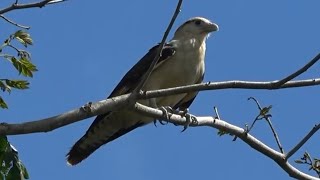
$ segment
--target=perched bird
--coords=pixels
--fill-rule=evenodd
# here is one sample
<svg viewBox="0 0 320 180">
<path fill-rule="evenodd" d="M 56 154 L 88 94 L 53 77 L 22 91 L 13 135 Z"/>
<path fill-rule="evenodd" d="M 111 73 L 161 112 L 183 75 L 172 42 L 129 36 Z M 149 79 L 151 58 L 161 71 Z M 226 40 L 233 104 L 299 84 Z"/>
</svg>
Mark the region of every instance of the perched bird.
<svg viewBox="0 0 320 180">
<path fill-rule="evenodd" d="M 166 43 L 163 49 L 162 54 L 156 65 L 151 73 L 142 90 L 153 90 L 201 83 L 203 79 L 205 68 L 204 60 L 205 58 L 206 45 L 205 41 L 210 33 L 218 30 L 218 25 L 202 17 L 194 17 L 182 24 L 176 31 L 172 40 Z M 71 165 L 76 165 L 86 158 L 101 146 L 137 128 L 154 121 L 154 118 L 144 116 L 132 110 L 124 109 L 123 110 L 113 111 L 98 115 L 85 134 L 81 139 L 76 142 L 67 155 L 67 162 Z M 112 92 L 108 98 L 130 93 L 136 88 L 144 74 L 149 68 L 157 53 L 157 49 L 159 45 L 156 45 L 136 64 L 131 68 Z M 187 93 L 156 98 L 152 99 L 158 107 L 169 106 L 175 109 L 184 110 L 188 108 L 196 97 L 197 92 Z M 151 100 L 139 100 L 139 103 L 151 106 Z"/>
</svg>

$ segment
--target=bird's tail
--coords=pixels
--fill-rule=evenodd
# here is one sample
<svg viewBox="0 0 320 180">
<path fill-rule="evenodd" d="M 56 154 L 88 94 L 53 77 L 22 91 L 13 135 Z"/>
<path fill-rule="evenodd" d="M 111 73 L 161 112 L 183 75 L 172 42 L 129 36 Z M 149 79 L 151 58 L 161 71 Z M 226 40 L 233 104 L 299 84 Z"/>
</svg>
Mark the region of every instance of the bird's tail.
<svg viewBox="0 0 320 180">
<path fill-rule="evenodd" d="M 101 146 L 129 132 L 136 128 L 146 124 L 142 121 L 135 121 L 130 114 L 122 112 L 117 112 L 115 113 L 110 113 L 97 116 L 97 117 L 87 131 L 84 136 L 79 139 L 73 146 L 67 155 L 67 163 L 70 165 L 75 165 L 79 163 L 86 158 Z"/>
</svg>

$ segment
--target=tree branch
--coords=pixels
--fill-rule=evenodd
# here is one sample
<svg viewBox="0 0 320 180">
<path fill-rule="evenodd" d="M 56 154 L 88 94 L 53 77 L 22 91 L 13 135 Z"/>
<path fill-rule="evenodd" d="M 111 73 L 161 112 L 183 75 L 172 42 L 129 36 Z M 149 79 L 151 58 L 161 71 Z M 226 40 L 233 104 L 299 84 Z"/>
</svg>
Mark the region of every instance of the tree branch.
<svg viewBox="0 0 320 180">
<path fill-rule="evenodd" d="M 83 110 L 83 108 L 78 108 L 59 115 L 39 120 L 26 122 L 25 123 L 11 124 L 4 123 L 0 124 L 0 135 L 10 135 L 25 134 L 43 132 L 47 132 L 82 120 L 88 118 L 114 110 L 118 109 L 118 108 L 127 106 L 131 100 L 129 98 L 131 94 L 123 95 L 104 100 L 94 103 L 89 107 L 89 111 Z M 140 99 L 144 99 L 153 98 L 172 95 L 197 91 L 209 90 L 226 89 L 232 88 L 247 89 L 270 89 L 270 82 L 260 82 L 238 81 L 227 81 L 225 82 L 205 83 L 199 84 L 180 87 L 157 90 L 152 91 L 148 91 L 144 94 L 137 97 L 136 101 Z M 287 88 L 307 86 L 317 85 L 320 84 L 320 79 L 316 79 L 312 80 L 290 81 L 279 88 Z"/>
<path fill-rule="evenodd" d="M 155 97 L 166 96 L 176 94 L 186 93 L 198 91 L 212 90 L 231 89 L 252 89 L 269 90 L 280 89 L 298 87 L 312 86 L 319 85 L 320 83 L 320 78 L 316 78 L 318 79 L 308 79 L 304 80 L 290 81 L 284 84 L 280 87 L 279 88 L 273 85 L 276 81 L 254 82 L 256 81 L 240 81 L 236 80 L 232 81 L 214 82 L 210 82 L 198 84 L 177 87 L 157 90 L 149 91 L 145 92 L 140 98 L 146 99 Z"/>
<path fill-rule="evenodd" d="M 169 35 L 170 31 L 171 30 L 174 23 L 180 11 L 181 6 L 183 1 L 181 0 L 179 0 L 175 11 L 167 28 L 165 32 L 157 50 L 157 51 L 156 55 L 149 68 L 145 74 L 142 79 L 137 86 L 137 87 L 134 92 L 133 95 L 138 95 L 138 94 L 145 84 L 145 83 L 148 79 L 151 73 L 161 56 L 164 45 L 168 35 Z"/>
<path fill-rule="evenodd" d="M 271 148 L 253 136 L 248 133 L 243 129 L 225 121 L 208 116 L 209 117 L 197 117 L 197 123 L 191 123 L 189 127 L 203 126 L 207 126 L 215 128 L 228 133 L 233 134 L 238 137 L 247 144 L 254 149 L 268 157 L 276 162 L 283 170 L 287 172 L 289 176 L 297 179 L 308 180 L 320 180 L 317 178 L 301 172 L 290 164 L 285 158 L 283 154 L 276 151 Z M 136 103 L 134 107 L 136 111 L 141 113 L 147 116 L 163 119 L 165 116 L 161 110 L 151 108 L 138 103 Z M 186 118 L 179 115 L 169 113 L 170 119 L 166 120 L 168 122 L 180 125 L 184 125 L 186 122 Z"/>
<path fill-rule="evenodd" d="M 294 73 L 279 81 L 274 83 L 275 88 L 276 87 L 279 87 L 286 83 L 287 82 L 293 79 L 309 69 L 312 66 L 320 59 L 320 53 L 316 56 L 308 63 L 300 69 L 295 72 Z"/>
<path fill-rule="evenodd" d="M 45 0 L 41 1 L 32 3 L 20 4 L 18 4 L 18 1 L 17 1 L 10 6 L 2 9 L 0 11 L 0 15 L 1 15 L 13 10 L 22 9 L 33 8 L 37 7 L 41 8 L 45 6 L 46 5 L 51 4 L 58 3 L 66 1 L 67 0 Z"/>
<path fill-rule="evenodd" d="M 30 28 L 30 26 L 27 26 L 21 25 L 11 20 L 3 15 L 0 15 L 0 17 L 11 24 L 12 24 L 18 27 L 29 30 Z"/>
<path fill-rule="evenodd" d="M 100 101 L 95 103 L 89 103 L 85 105 L 80 108 L 74 109 L 59 115 L 39 120 L 16 124 L 0 123 L 0 135 L 13 135 L 24 134 L 44 132 L 48 132 L 67 125 L 89 118 L 101 114 L 108 112 L 106 111 L 111 111 L 120 108 L 128 103 L 128 98 L 130 94 L 129 94 L 109 99 Z"/>
<path fill-rule="evenodd" d="M 258 118 L 262 115 L 263 117 L 262 118 L 266 120 L 269 125 L 270 128 L 272 132 L 278 146 L 281 153 L 284 154 L 284 150 L 280 142 L 279 136 L 278 135 L 275 129 L 272 124 L 271 120 L 267 114 L 262 114 L 260 113 L 264 110 L 263 109 L 257 99 L 253 97 L 251 97 L 247 99 L 250 100 L 250 99 L 254 100 L 260 111 L 259 115 L 257 116 L 251 126 L 248 130 L 248 132 L 252 129 L 255 122 L 261 118 Z M 268 109 L 268 112 L 272 106 L 270 106 L 266 109 Z"/>
<path fill-rule="evenodd" d="M 293 148 L 286 154 L 285 159 L 286 160 L 288 159 L 302 147 L 313 135 L 315 133 L 320 129 L 320 124 L 316 124 L 318 125 L 315 125 L 307 135 Z"/>
</svg>

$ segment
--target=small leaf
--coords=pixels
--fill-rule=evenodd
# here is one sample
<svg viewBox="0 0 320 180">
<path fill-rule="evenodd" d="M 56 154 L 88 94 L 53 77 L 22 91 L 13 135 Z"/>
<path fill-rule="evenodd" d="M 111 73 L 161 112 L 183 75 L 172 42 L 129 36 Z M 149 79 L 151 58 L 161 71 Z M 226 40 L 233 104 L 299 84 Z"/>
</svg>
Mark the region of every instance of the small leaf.
<svg viewBox="0 0 320 180">
<path fill-rule="evenodd" d="M 20 161 L 19 160 L 21 168 L 20 169 L 22 174 L 25 179 L 29 179 L 29 175 L 27 170 L 23 163 Z"/>
<path fill-rule="evenodd" d="M 29 82 L 24 80 L 12 80 L 6 79 L 6 84 L 11 87 L 13 88 L 20 89 L 28 89 Z"/>
<path fill-rule="evenodd" d="M 0 136 L 0 153 L 1 153 L 5 152 L 7 148 L 9 145 L 9 144 L 8 140 L 6 136 Z"/>
<path fill-rule="evenodd" d="M 31 39 L 30 34 L 27 33 L 27 32 L 20 30 L 19 30 L 15 33 L 14 34 L 14 38 L 16 39 L 22 44 L 26 47 L 28 46 L 26 45 L 31 45 L 33 44 L 33 40 Z"/>
<path fill-rule="evenodd" d="M 21 170 L 17 164 L 15 162 L 12 167 L 9 171 L 6 177 L 6 180 L 23 180 L 22 176 L 21 175 Z"/>
<path fill-rule="evenodd" d="M 260 115 L 262 116 L 266 116 L 268 114 L 272 107 L 272 105 L 269 105 L 271 106 L 265 107 L 260 111 Z"/>
<path fill-rule="evenodd" d="M 4 109 L 8 109 L 8 107 L 6 103 L 0 95 L 0 107 Z"/>
<path fill-rule="evenodd" d="M 11 88 L 5 83 L 2 82 L 2 80 L 0 80 L 0 88 L 4 93 L 6 91 L 10 93 L 11 92 Z"/>
<path fill-rule="evenodd" d="M 295 160 L 294 162 L 298 164 L 304 164 L 304 162 L 300 160 Z"/>
<path fill-rule="evenodd" d="M 17 60 L 14 56 L 13 58 L 12 56 L 11 61 L 16 69 L 18 70 L 19 74 L 21 74 L 27 77 L 33 77 L 33 72 L 38 71 L 35 65 L 30 62 L 26 57 L 21 57 L 20 60 Z"/>
<path fill-rule="evenodd" d="M 17 70 L 18 70 L 19 74 L 21 74 L 22 70 L 21 63 L 14 57 L 12 57 L 11 60 L 12 63 Z"/>
<path fill-rule="evenodd" d="M 305 151 L 304 156 L 309 162 L 312 162 L 310 154 L 307 152 L 306 153 Z"/>
</svg>

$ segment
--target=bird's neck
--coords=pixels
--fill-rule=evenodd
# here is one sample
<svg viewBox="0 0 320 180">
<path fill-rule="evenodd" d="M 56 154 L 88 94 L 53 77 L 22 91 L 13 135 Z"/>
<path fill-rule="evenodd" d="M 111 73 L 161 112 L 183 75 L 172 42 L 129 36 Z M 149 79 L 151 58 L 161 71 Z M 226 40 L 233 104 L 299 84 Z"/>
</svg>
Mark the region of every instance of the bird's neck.
<svg viewBox="0 0 320 180">
<path fill-rule="evenodd" d="M 176 33 L 173 38 L 172 40 L 177 41 L 183 46 L 189 46 L 191 48 L 201 48 L 199 47 L 205 46 L 205 41 L 207 36 L 203 35 L 195 36 L 191 34 L 187 33 Z"/>
</svg>

